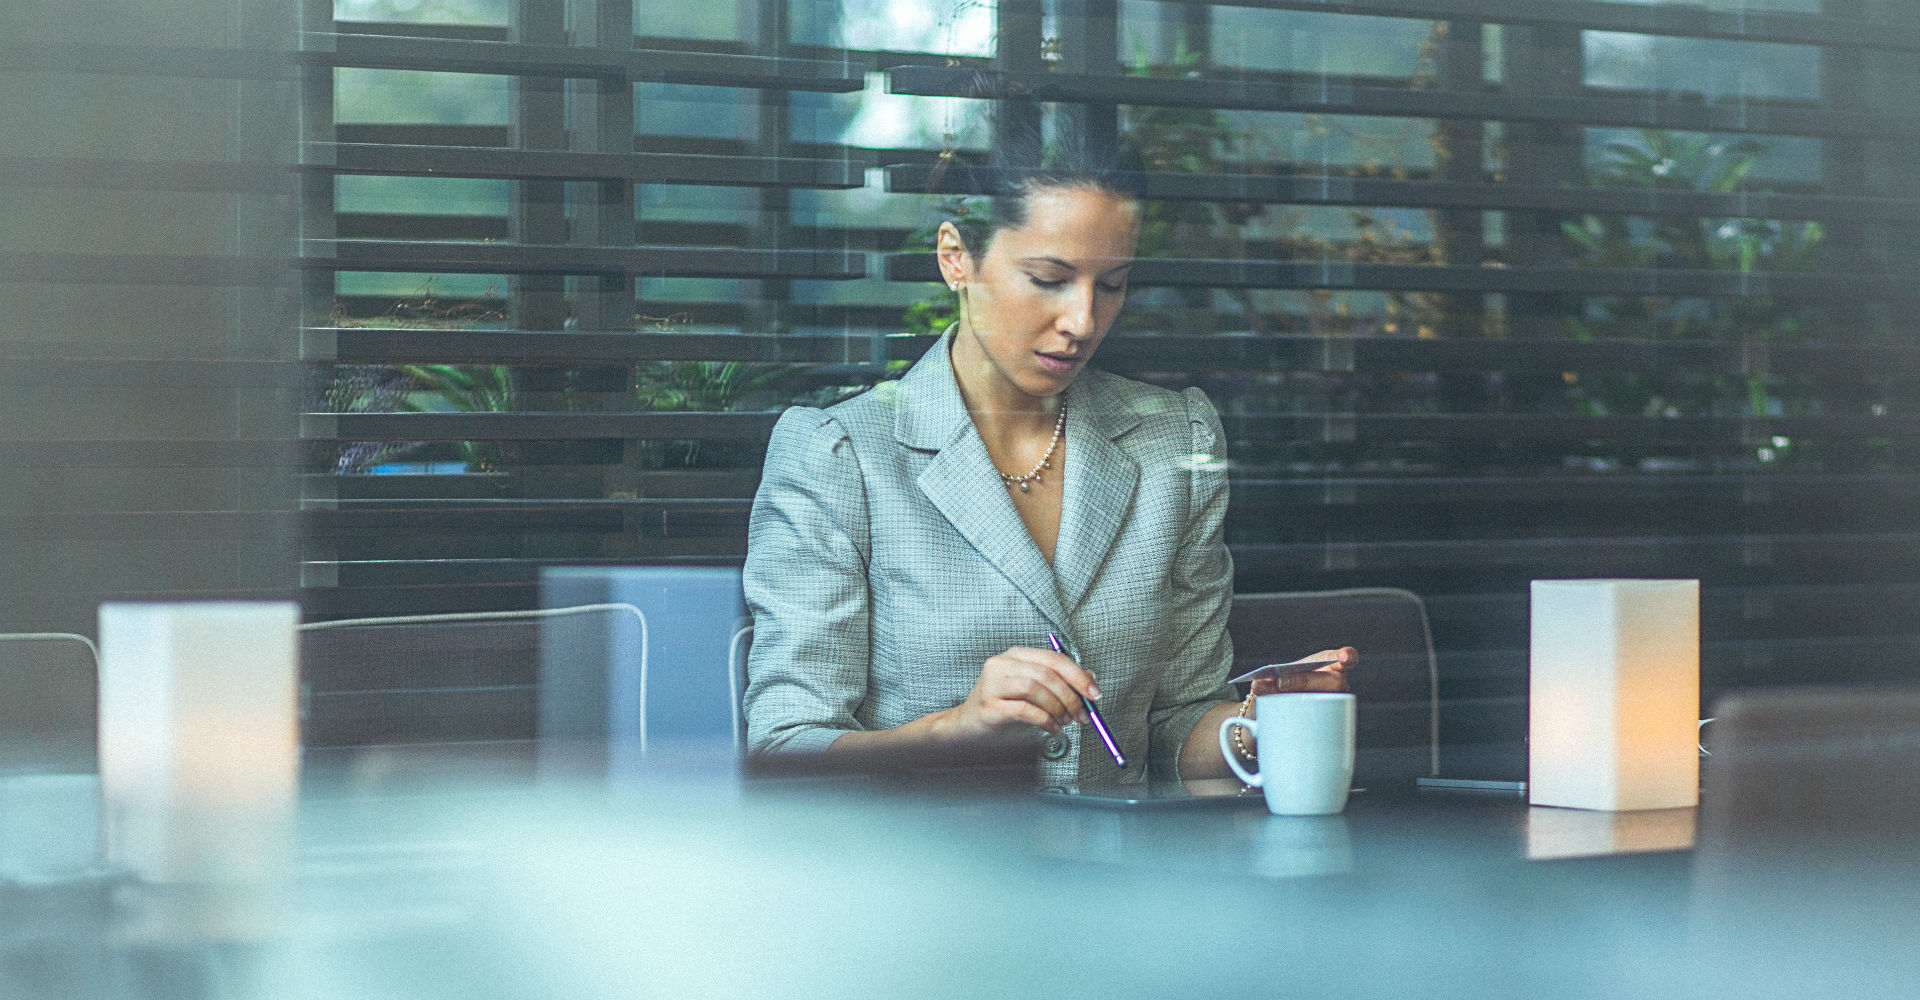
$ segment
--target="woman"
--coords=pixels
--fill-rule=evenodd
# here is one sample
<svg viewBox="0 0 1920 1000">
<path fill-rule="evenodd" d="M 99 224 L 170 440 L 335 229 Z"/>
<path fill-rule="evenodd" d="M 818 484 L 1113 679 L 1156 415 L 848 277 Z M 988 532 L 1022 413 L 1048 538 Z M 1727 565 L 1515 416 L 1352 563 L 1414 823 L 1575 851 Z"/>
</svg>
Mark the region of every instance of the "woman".
<svg viewBox="0 0 1920 1000">
<path fill-rule="evenodd" d="M 752 515 L 744 589 L 756 623 L 745 708 L 753 753 L 907 747 L 1045 729 L 1042 778 L 1048 785 L 1093 780 L 1190 779 L 1228 774 L 1215 734 L 1222 719 L 1244 708 L 1224 680 L 1232 655 L 1226 628 L 1233 568 L 1221 534 L 1228 492 L 1219 417 L 1199 389 L 1175 393 L 1085 367 L 1123 305 L 1140 222 L 1139 203 L 1106 173 L 1055 169 L 1001 187 L 990 218 L 964 234 L 952 221 L 939 227 L 939 270 L 960 301 L 960 320 L 904 377 L 825 410 L 795 406 L 776 425 Z M 1342 689 L 1354 650 L 1323 653 L 1338 664 L 1284 680 L 1290 689 Z M 1081 697 L 1094 699 L 1127 758 L 1148 763 L 1120 773 L 1089 725 Z M 1065 654 L 1048 649 L 1049 633 L 1061 638 Z"/>
</svg>

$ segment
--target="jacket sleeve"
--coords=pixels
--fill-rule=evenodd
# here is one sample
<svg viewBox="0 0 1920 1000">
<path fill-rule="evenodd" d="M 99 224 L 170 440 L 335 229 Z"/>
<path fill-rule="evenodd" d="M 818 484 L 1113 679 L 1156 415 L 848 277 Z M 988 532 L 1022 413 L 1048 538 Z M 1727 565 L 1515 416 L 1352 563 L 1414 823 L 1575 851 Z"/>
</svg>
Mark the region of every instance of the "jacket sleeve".
<svg viewBox="0 0 1920 1000">
<path fill-rule="evenodd" d="M 794 407 L 784 413 L 772 433 L 762 478 L 752 508 L 743 581 L 745 598 L 755 623 L 744 703 L 749 753 L 820 751 L 846 731 L 862 728 L 853 715 L 867 693 L 870 650 L 870 597 L 866 574 L 870 551 L 866 493 L 851 440 L 836 421 L 818 408 Z"/>
<path fill-rule="evenodd" d="M 1161 674 L 1149 716 L 1149 773 L 1155 779 L 1178 778 L 1178 753 L 1200 718 L 1216 703 L 1235 699 L 1234 690 L 1226 682 L 1233 655 L 1227 624 L 1232 595 L 1233 566 L 1223 535 L 1229 493 L 1224 433 L 1217 412 L 1202 391 L 1191 387 L 1183 392 L 1191 434 L 1191 452 L 1179 457 L 1189 474 L 1189 514 L 1173 564 L 1168 628 L 1173 631 L 1173 658 Z"/>
</svg>

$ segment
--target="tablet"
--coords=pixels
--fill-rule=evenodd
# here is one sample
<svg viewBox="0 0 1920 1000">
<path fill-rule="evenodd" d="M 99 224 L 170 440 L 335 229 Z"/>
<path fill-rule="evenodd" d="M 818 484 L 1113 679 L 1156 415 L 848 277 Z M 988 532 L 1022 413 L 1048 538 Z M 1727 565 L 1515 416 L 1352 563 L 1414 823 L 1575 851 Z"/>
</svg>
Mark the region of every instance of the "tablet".
<svg viewBox="0 0 1920 1000">
<path fill-rule="evenodd" d="M 1229 683 L 1235 684 L 1248 683 L 1258 679 L 1276 679 L 1281 676 L 1314 671 L 1320 668 L 1341 662 L 1337 659 L 1313 659 L 1309 658 L 1282 664 L 1271 664 L 1262 666 L 1236 677 L 1230 678 Z"/>
<path fill-rule="evenodd" d="M 1149 809 L 1265 806 L 1264 797 L 1260 789 L 1246 786 L 1236 779 L 1222 778 L 1180 782 L 1127 784 L 1046 786 L 1036 793 L 1043 801 L 1107 809 Z"/>
</svg>

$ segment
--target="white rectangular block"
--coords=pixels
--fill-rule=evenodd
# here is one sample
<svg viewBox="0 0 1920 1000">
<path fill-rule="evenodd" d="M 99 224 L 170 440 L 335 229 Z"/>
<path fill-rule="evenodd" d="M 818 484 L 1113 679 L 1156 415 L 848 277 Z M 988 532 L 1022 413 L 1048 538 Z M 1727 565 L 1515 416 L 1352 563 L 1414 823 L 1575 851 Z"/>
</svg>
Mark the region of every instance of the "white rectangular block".
<svg viewBox="0 0 1920 1000">
<path fill-rule="evenodd" d="M 230 882 L 270 878 L 282 871 L 291 851 L 291 822 L 298 782 L 297 605 L 289 602 L 197 602 L 193 603 L 106 603 L 100 608 L 99 740 L 104 854 L 109 865 L 155 882 Z"/>
<path fill-rule="evenodd" d="M 1531 586 L 1528 798 L 1533 805 L 1605 810 L 1664 809 L 1698 804 L 1699 635 L 1698 580 L 1535 580 Z"/>
</svg>

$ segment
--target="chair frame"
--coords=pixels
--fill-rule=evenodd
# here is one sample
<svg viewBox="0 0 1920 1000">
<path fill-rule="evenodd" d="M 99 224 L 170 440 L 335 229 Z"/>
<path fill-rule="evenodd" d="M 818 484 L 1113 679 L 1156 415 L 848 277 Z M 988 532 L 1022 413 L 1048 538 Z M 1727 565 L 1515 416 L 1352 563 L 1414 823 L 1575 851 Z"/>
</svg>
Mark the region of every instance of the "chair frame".
<svg viewBox="0 0 1920 1000">
<path fill-rule="evenodd" d="M 88 649 L 97 674 L 100 659 L 100 651 L 94 640 L 82 634 L 59 632 L 24 632 L 22 633 L 0 633 L 0 641 L 44 641 L 71 640 L 79 642 Z"/>
<path fill-rule="evenodd" d="M 742 650 L 743 641 L 750 639 L 754 632 L 754 627 L 751 623 L 737 629 L 729 643 L 729 689 L 733 704 L 733 738 L 736 751 L 744 755 L 746 744 L 746 736 L 744 724 L 744 693 L 746 685 L 746 665 Z"/>
<path fill-rule="evenodd" d="M 1430 619 L 1424 599 L 1418 594 L 1404 588 L 1384 587 L 1363 587 L 1316 591 L 1261 591 L 1234 595 L 1234 600 L 1273 597 L 1304 599 L 1366 598 L 1388 597 L 1409 600 L 1418 610 L 1427 663 L 1428 683 L 1429 768 L 1431 777 L 1440 774 L 1440 726 L 1438 666 Z"/>
<path fill-rule="evenodd" d="M 97 693 L 99 680 L 101 656 L 97 643 L 90 637 L 79 633 L 57 632 L 21 632 L 19 633 L 0 633 L 0 643 L 17 642 L 30 642 L 77 643 L 87 651 L 87 663 L 92 672 L 92 681 Z M 96 704 L 95 721 L 97 727 L 97 706 Z"/>
<path fill-rule="evenodd" d="M 647 620 L 643 611 L 634 605 L 625 603 L 598 603 L 554 608 L 477 612 L 465 612 L 345 619 L 301 623 L 298 627 L 302 632 L 348 627 L 377 627 L 382 626 L 471 622 L 505 622 L 541 619 L 601 612 L 631 612 L 639 622 L 641 628 L 639 679 L 639 750 L 643 755 L 647 750 L 647 701 L 650 639 Z M 738 727 L 736 714 L 736 737 Z"/>
</svg>

